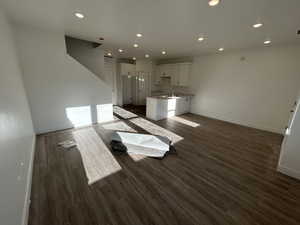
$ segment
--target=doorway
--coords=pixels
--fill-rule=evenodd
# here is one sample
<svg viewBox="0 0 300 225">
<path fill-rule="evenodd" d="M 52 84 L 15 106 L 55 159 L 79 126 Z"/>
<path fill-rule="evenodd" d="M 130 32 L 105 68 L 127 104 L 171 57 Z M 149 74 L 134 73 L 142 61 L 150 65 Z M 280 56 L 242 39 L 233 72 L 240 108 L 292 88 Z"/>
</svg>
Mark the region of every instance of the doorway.
<svg viewBox="0 0 300 225">
<path fill-rule="evenodd" d="M 120 105 L 132 105 L 145 106 L 146 104 L 146 100 L 151 94 L 151 73 L 147 72 L 135 72 L 135 74 L 133 75 L 122 75 L 120 80 L 121 80 L 122 84 L 122 88 L 121 92 L 122 94 L 121 100 L 122 98 L 122 104 Z"/>
<path fill-rule="evenodd" d="M 144 72 L 137 72 L 137 73 L 133 80 L 133 104 L 136 105 L 146 105 L 146 99 L 149 95 L 150 97 L 150 73 Z"/>
<path fill-rule="evenodd" d="M 116 85 L 117 87 L 116 70 L 116 63 L 115 59 L 107 58 L 105 58 L 104 63 L 104 69 L 105 81 L 112 89 L 112 101 L 113 105 L 116 105 L 117 103 L 117 90 Z"/>
<path fill-rule="evenodd" d="M 134 82 L 133 84 L 134 77 L 130 76 L 122 76 L 123 90 L 123 103 L 124 105 L 133 104 L 133 102 Z"/>
</svg>

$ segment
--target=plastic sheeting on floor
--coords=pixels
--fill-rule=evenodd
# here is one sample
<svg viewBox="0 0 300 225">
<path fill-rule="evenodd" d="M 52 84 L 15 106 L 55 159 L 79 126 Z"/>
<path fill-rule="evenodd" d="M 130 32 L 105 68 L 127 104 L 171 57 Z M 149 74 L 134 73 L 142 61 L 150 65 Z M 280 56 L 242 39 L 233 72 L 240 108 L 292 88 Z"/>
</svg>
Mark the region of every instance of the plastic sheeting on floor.
<svg viewBox="0 0 300 225">
<path fill-rule="evenodd" d="M 112 144 L 115 143 L 121 143 L 125 146 L 128 153 L 146 155 L 144 156 L 163 158 L 170 149 L 170 140 L 166 137 L 146 134 L 142 134 L 123 132 L 115 132 L 112 136 Z"/>
</svg>

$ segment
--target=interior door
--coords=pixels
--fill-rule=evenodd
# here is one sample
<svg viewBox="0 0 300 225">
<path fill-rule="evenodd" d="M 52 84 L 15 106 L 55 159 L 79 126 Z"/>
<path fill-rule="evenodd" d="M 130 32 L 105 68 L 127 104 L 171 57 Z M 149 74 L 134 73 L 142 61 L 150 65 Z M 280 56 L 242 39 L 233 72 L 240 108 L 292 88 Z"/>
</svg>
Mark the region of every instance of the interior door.
<svg viewBox="0 0 300 225">
<path fill-rule="evenodd" d="M 112 102 L 115 106 L 117 103 L 117 90 L 116 85 L 117 87 L 116 76 L 116 62 L 112 59 L 105 58 L 104 69 L 105 81 L 112 89 Z"/>
<path fill-rule="evenodd" d="M 136 96 L 136 104 L 139 105 L 146 105 L 146 99 L 149 95 L 150 89 L 150 76 L 149 72 L 138 72 L 135 80 Z"/>
<path fill-rule="evenodd" d="M 141 72 L 140 71 L 138 78 L 139 76 L 138 83 L 138 104 L 141 105 L 146 105 L 146 97 L 147 93 L 146 82 L 146 77 L 145 73 Z"/>
<path fill-rule="evenodd" d="M 134 77 L 130 76 L 122 76 L 123 88 L 123 104 L 131 104 L 133 103 L 132 92 L 133 91 L 132 78 Z"/>
</svg>

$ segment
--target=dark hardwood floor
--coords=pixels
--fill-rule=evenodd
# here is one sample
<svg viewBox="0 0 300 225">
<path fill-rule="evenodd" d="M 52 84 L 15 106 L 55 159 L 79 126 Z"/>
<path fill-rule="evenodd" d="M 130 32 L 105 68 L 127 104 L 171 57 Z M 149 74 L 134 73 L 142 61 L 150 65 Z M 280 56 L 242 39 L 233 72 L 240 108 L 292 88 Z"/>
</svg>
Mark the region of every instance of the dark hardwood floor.
<svg viewBox="0 0 300 225">
<path fill-rule="evenodd" d="M 151 225 L 253 225 L 293 225 L 300 224 L 300 181 L 281 174 L 276 171 L 282 136 L 271 133 L 236 125 L 191 114 L 180 116 L 180 118 L 198 123 L 199 127 L 193 127 L 171 119 L 163 120 L 155 123 L 179 135 L 185 139 L 175 144 L 177 155 L 168 155 L 165 159 L 161 160 L 146 158 L 136 161 L 129 156 L 124 154 L 113 155 L 122 168 L 119 172 L 114 173 L 89 186 L 86 177 L 80 154 L 76 148 L 69 150 L 64 150 L 57 146 L 57 142 L 72 138 L 72 130 L 59 131 L 38 136 L 37 141 L 34 169 L 29 225 L 106 225 L 115 224 L 140 225 L 144 224 Z M 108 133 L 113 131 L 104 129 L 101 125 L 95 125 L 93 129 L 108 143 Z M 134 125 L 128 120 L 123 120 L 126 124 L 140 132 L 147 133 L 141 128 Z"/>
<path fill-rule="evenodd" d="M 140 116 L 141 116 L 145 117 L 146 115 L 146 106 L 144 105 L 138 105 L 140 106 L 130 104 L 128 105 L 124 105 L 123 108 Z"/>
</svg>

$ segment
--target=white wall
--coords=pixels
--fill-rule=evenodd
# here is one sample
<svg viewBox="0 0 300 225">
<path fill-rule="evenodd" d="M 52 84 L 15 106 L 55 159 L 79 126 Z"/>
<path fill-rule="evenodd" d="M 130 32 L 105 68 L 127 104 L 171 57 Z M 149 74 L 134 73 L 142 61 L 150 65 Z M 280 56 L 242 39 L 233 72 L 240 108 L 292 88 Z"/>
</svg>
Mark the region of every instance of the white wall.
<svg viewBox="0 0 300 225">
<path fill-rule="evenodd" d="M 10 225 L 18 225 L 22 224 L 23 216 L 26 217 L 27 209 L 27 201 L 29 197 L 31 182 L 32 160 L 34 150 L 35 136 L 33 130 L 30 112 L 22 80 L 20 67 L 17 56 L 10 25 L 0 10 L 0 135 L 0 178 L 1 182 L 0 193 L 0 216 L 1 224 Z"/>
<path fill-rule="evenodd" d="M 70 55 L 87 68 L 101 79 L 105 81 L 107 81 L 107 79 L 104 72 L 104 52 L 100 47 L 94 48 L 91 43 L 92 42 L 84 41 L 78 39 L 67 37 L 66 41 L 67 53 Z"/>
<path fill-rule="evenodd" d="M 19 26 L 15 29 L 21 62 L 24 73 L 24 83 L 26 88 L 31 109 L 34 127 L 37 133 L 41 133 L 73 127 L 74 123 L 66 113 L 66 109 L 75 107 L 79 110 L 78 115 L 74 115 L 82 122 L 86 122 L 90 120 L 93 123 L 108 117 L 104 112 L 97 113 L 97 105 L 112 104 L 112 91 L 107 85 L 91 72 L 66 53 L 65 41 L 63 32 L 46 31 L 23 26 Z M 81 111 L 85 106 L 90 107 L 90 113 Z M 80 118 L 89 114 L 91 118 Z M 112 117 L 112 111 L 110 116 Z"/>
<path fill-rule="evenodd" d="M 281 154 L 278 167 L 278 170 L 290 176 L 300 179 L 300 138 L 299 140 L 300 134 L 300 96 L 299 94 L 298 104 L 296 110 L 295 108 L 295 113 L 291 121 L 291 123 L 287 133 L 286 133 L 282 146 Z"/>
<path fill-rule="evenodd" d="M 265 130 L 282 133 L 288 122 L 289 116 L 289 111 L 295 100 L 299 86 L 300 80 L 300 45 L 277 47 L 263 47 L 259 49 L 248 50 L 230 53 L 223 53 L 195 58 L 190 81 L 191 91 L 195 96 L 192 101 L 192 112 L 206 116 Z M 245 56 L 245 61 L 240 58 Z"/>
</svg>

